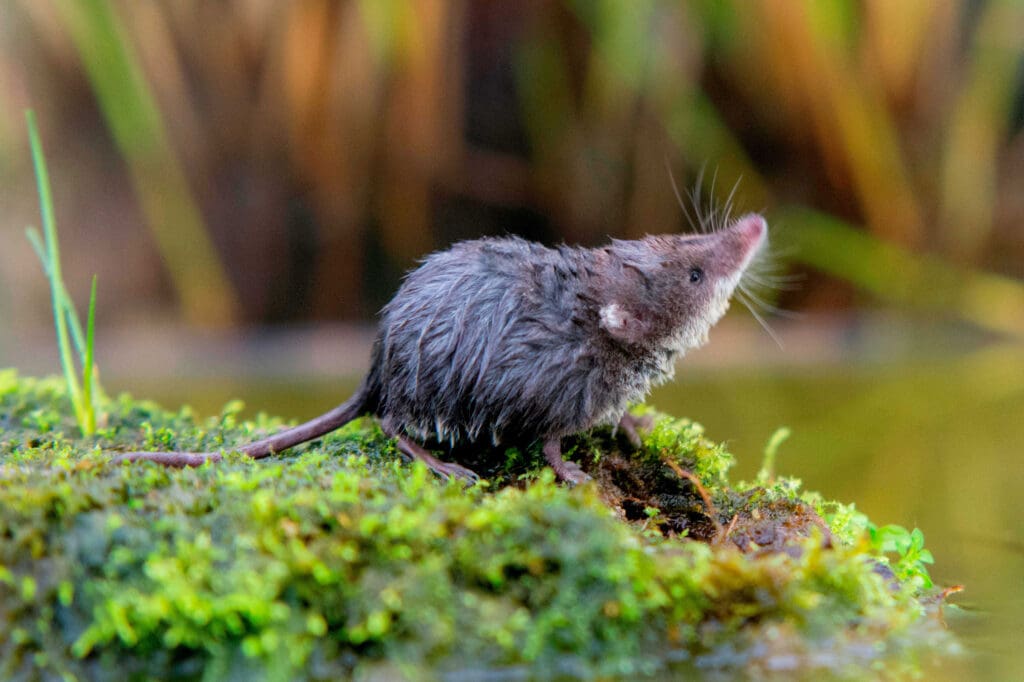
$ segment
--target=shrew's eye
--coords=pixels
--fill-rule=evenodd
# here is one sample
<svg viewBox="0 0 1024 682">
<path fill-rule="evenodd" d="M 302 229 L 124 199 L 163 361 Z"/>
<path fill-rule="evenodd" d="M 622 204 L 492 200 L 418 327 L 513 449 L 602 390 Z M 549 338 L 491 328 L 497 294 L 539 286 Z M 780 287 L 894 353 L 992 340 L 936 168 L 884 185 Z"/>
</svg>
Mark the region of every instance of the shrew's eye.
<svg viewBox="0 0 1024 682">
<path fill-rule="evenodd" d="M 702 269 L 695 267 L 690 269 L 689 274 L 689 281 L 694 284 L 700 283 L 704 278 L 704 273 Z"/>
</svg>

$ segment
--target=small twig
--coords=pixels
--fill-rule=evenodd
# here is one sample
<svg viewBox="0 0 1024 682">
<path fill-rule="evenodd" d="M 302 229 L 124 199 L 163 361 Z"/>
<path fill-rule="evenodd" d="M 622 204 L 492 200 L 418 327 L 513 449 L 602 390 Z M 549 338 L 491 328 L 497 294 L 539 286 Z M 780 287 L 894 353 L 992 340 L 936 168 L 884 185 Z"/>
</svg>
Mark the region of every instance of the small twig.
<svg viewBox="0 0 1024 682">
<path fill-rule="evenodd" d="M 723 533 L 723 528 L 717 517 L 717 511 L 707 490 L 695 475 L 685 470 L 676 463 L 668 459 L 662 459 L 681 478 L 689 480 L 695 487 L 698 493 L 702 499 L 707 509 L 708 514 L 712 521 L 716 529 L 716 537 Z"/>
<path fill-rule="evenodd" d="M 949 587 L 944 588 L 939 595 L 940 601 L 945 601 L 950 595 L 955 594 L 961 592 L 965 590 L 965 585 L 954 585 Z"/>
<path fill-rule="evenodd" d="M 737 523 L 739 514 L 735 513 L 726 528 L 725 528 L 723 533 L 716 537 L 714 542 L 717 544 L 724 544 L 729 538 Z"/>
<path fill-rule="evenodd" d="M 948 597 L 954 594 L 964 591 L 964 585 L 953 585 L 942 590 L 939 595 L 938 606 L 937 610 L 939 619 L 943 627 L 948 627 L 944 616 L 943 607 Z"/>
</svg>

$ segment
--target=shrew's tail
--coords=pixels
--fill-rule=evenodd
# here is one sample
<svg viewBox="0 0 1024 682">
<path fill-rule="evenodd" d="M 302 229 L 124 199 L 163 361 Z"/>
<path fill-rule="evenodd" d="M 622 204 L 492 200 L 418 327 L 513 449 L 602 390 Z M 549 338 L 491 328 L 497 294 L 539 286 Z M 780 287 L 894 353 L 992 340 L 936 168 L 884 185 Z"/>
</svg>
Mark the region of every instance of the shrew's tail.
<svg viewBox="0 0 1024 682">
<path fill-rule="evenodd" d="M 285 450 L 296 445 L 313 440 L 337 429 L 365 413 L 368 408 L 368 397 L 367 383 L 365 380 L 358 390 L 345 402 L 324 414 L 297 426 L 279 432 L 271 436 L 245 445 L 224 449 L 230 452 L 240 452 L 255 459 L 259 459 Z M 113 459 L 114 462 L 147 460 L 174 467 L 199 466 L 208 461 L 213 462 L 220 461 L 224 456 L 217 452 L 129 452 L 120 454 Z"/>
</svg>

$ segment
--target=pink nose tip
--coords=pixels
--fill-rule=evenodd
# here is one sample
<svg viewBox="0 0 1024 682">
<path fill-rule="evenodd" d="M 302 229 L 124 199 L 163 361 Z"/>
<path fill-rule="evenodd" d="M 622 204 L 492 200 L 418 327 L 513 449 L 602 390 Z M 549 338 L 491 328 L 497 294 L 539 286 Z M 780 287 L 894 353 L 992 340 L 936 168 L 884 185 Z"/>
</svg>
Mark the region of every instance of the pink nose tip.
<svg viewBox="0 0 1024 682">
<path fill-rule="evenodd" d="M 760 245 L 764 238 L 767 231 L 767 224 L 763 217 L 758 214 L 748 214 L 738 219 L 735 224 L 734 227 L 739 233 L 748 249 L 755 248 Z"/>
</svg>

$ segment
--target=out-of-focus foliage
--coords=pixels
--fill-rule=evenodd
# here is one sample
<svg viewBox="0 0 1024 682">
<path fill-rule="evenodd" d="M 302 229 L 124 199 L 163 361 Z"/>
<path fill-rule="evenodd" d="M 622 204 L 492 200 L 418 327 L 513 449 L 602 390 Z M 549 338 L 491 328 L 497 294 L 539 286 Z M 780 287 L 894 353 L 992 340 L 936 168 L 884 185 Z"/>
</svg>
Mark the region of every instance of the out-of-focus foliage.
<svg viewBox="0 0 1024 682">
<path fill-rule="evenodd" d="M 236 404 L 217 417 L 199 423 L 187 410 L 174 414 L 123 396 L 112 405 L 109 423 L 93 440 L 67 437 L 74 428 L 60 380 L 31 380 L 4 369 L 0 377 L 0 669 L 5 679 L 36 673 L 68 679 L 334 679 L 388 665 L 437 670 L 477 678 L 495 673 L 579 677 L 650 673 L 670 666 L 847 674 L 875 664 L 897 675 L 915 670 L 920 651 L 945 652 L 954 644 L 937 622 L 918 562 L 928 559 L 921 534 L 887 526 L 869 537 L 866 517 L 849 507 L 802 492 L 795 481 L 731 490 L 724 475 L 732 457 L 691 422 L 662 417 L 643 449 L 703 475 L 714 500 L 738 505 L 720 512 L 763 516 L 792 503 L 812 502 L 831 526 L 791 535 L 777 547 L 738 525 L 725 531 L 749 535 L 742 552 L 731 536 L 709 543 L 661 535 L 646 523 L 628 524 L 614 517 L 593 484 L 574 489 L 554 484 L 551 473 L 541 473 L 524 486 L 493 490 L 441 482 L 420 465 L 404 466 L 379 430 L 353 424 L 300 454 L 258 462 L 230 456 L 216 465 L 178 471 L 150 464 L 116 465 L 94 447 L 226 447 L 279 424 L 276 420 L 238 421 Z M 886 550 L 900 556 L 890 571 Z"/>
<path fill-rule="evenodd" d="M 586 243 L 680 228 L 683 220 L 667 179 L 666 160 L 685 185 L 702 166 L 717 170 L 719 199 L 742 177 L 737 205 L 753 210 L 805 207 L 863 229 L 867 234 L 908 250 L 1014 276 L 1024 275 L 1024 88 L 1021 69 L 1024 5 L 1014 0 L 971 2 L 808 0 L 546 0 L 530 2 L 315 0 L 297 3 L 245 0 L 210 3 L 142 3 L 123 1 L 15 0 L 4 4 L 0 48 L 0 173 L 7 180 L 24 176 L 21 109 L 31 104 L 40 114 L 44 135 L 58 150 L 57 208 L 72 239 L 93 249 L 105 287 L 103 306 L 110 310 L 149 309 L 155 299 L 176 300 L 189 320 L 222 323 L 238 313 L 251 320 L 268 321 L 371 313 L 392 292 L 400 272 L 425 252 L 459 238 L 506 232 Z M 846 305 L 851 299 L 845 287 L 816 281 L 789 299 L 790 307 Z M 3 254 L 0 266 L 18 283 L 28 281 L 17 254 Z M 870 264 L 838 274 L 871 289 Z M 968 316 L 986 323 L 988 311 L 978 303 Z M 823 245 L 835 234 L 808 224 Z M 1013 286 L 1011 307 L 1024 306 L 1020 286 Z"/>
</svg>

